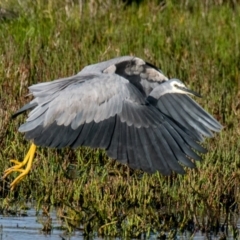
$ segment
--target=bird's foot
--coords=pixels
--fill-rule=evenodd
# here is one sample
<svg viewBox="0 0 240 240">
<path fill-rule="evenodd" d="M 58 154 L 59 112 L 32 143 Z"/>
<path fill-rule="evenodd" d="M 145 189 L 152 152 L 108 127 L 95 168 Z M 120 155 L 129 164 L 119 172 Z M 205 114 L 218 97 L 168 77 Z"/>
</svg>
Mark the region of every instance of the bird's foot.
<svg viewBox="0 0 240 240">
<path fill-rule="evenodd" d="M 10 189 L 13 190 L 18 183 L 30 172 L 32 165 L 34 154 L 36 150 L 36 145 L 34 144 L 32 144 L 27 154 L 22 162 L 20 162 L 16 160 L 10 160 L 10 162 L 15 164 L 15 165 L 9 168 L 4 171 L 3 179 L 13 172 L 20 172 L 20 174 L 10 185 Z M 26 168 L 24 170 L 23 168 L 26 164 Z"/>
</svg>

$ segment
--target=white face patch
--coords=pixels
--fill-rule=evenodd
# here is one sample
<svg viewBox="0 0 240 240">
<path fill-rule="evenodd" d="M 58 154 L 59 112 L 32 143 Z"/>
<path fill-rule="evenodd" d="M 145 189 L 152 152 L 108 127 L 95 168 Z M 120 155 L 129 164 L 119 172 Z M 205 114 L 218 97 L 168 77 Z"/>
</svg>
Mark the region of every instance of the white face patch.
<svg viewBox="0 0 240 240">
<path fill-rule="evenodd" d="M 103 73 L 107 73 L 111 74 L 116 72 L 116 66 L 114 65 L 112 65 L 110 66 L 103 71 Z"/>
<path fill-rule="evenodd" d="M 161 84 L 159 84 L 155 87 L 153 89 L 150 93 L 149 96 L 151 96 L 157 99 L 158 99 L 164 95 L 167 94 L 173 94 L 177 93 L 182 94 L 189 94 L 189 93 L 176 87 L 175 85 L 179 86 L 177 87 L 185 88 L 187 89 L 185 85 L 181 82 L 178 80 L 172 79 L 167 81 L 166 81 Z"/>
<path fill-rule="evenodd" d="M 171 86 L 174 88 L 176 88 L 176 85 L 180 87 L 187 88 L 185 85 L 184 83 L 183 85 L 183 83 L 179 81 L 172 80 L 170 81 L 169 81 Z"/>
</svg>

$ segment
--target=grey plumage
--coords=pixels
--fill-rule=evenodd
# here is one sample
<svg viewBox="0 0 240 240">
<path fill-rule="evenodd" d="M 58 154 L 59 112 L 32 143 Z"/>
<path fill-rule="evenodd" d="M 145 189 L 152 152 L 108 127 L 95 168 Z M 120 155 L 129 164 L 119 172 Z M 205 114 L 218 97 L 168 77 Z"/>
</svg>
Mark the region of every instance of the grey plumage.
<svg viewBox="0 0 240 240">
<path fill-rule="evenodd" d="M 178 173 L 185 173 L 181 165 L 193 168 L 195 165 L 193 160 L 202 160 L 196 152 L 205 153 L 206 151 L 199 143 L 203 141 L 205 137 L 212 137 L 214 132 L 218 132 L 223 128 L 217 121 L 186 94 L 198 95 L 188 89 L 182 82 L 176 79 L 169 80 L 158 68 L 136 57 L 126 56 L 87 66 L 75 76 L 29 86 L 30 93 L 34 96 L 33 100 L 14 114 L 16 116 L 27 110 L 31 110 L 25 123 L 20 126 L 19 131 L 25 133 L 27 139 L 33 141 L 36 145 L 60 148 L 68 146 L 72 147 L 87 146 L 106 149 L 108 156 L 128 165 L 135 169 L 141 169 L 147 172 L 159 171 L 163 174 L 167 175 L 174 171 Z"/>
</svg>

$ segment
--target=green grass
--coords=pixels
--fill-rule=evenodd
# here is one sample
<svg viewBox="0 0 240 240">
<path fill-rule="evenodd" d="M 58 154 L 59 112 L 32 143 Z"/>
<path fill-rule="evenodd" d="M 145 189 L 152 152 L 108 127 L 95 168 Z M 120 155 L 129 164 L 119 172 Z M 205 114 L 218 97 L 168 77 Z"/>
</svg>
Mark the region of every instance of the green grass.
<svg viewBox="0 0 240 240">
<path fill-rule="evenodd" d="M 54 206 L 58 207 L 58 214 L 67 230 L 71 231 L 82 226 L 85 234 L 90 235 L 134 237 L 155 232 L 159 235 L 171 230 L 170 234 L 180 233 L 189 227 L 191 222 L 195 222 L 195 227 L 205 232 L 219 231 L 219 224 L 224 220 L 236 238 L 238 234 L 237 223 L 237 207 L 240 203 L 239 187 L 240 173 L 240 77 L 240 5 L 227 1 L 223 4 L 219 1 L 173 1 L 144 1 L 139 5 L 135 3 L 126 6 L 119 1 L 101 1 L 109 4 L 85 4 L 80 14 L 78 1 L 60 1 L 56 0 L 38 1 L 34 4 L 29 0 L 2 0 L 2 7 L 16 12 L 18 17 L 9 19 L 0 17 L 0 173 L 10 166 L 9 159 L 15 158 L 22 159 L 26 153 L 30 145 L 17 130 L 18 126 L 23 123 L 26 116 L 21 116 L 11 121 L 11 114 L 29 100 L 25 96 L 28 92 L 27 86 L 35 83 L 47 81 L 74 74 L 86 65 L 118 56 L 131 54 L 142 58 L 161 68 L 167 76 L 180 78 L 195 91 L 199 91 L 205 97 L 196 100 L 223 124 L 224 130 L 213 139 L 206 141 L 204 145 L 210 150 L 202 162 L 197 163 L 198 169 L 187 171 L 186 175 L 165 177 L 158 174 L 150 175 L 144 174 L 140 171 L 135 172 L 107 158 L 104 151 L 80 148 L 75 151 L 67 149 L 61 151 L 38 148 L 31 174 L 25 178 L 14 192 L 8 192 L 6 182 L 2 182 L 0 205 L 0 210 L 6 213 L 13 209 L 21 209 L 25 202 L 31 200 L 35 200 L 37 211 L 46 206 Z M 7 181 L 14 180 L 12 175 Z"/>
</svg>

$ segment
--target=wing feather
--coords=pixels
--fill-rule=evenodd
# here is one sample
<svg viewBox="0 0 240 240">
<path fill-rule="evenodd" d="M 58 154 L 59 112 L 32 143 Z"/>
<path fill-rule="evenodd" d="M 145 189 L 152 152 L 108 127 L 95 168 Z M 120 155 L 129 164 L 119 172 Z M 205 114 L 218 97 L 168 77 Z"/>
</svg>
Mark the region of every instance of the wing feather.
<svg viewBox="0 0 240 240">
<path fill-rule="evenodd" d="M 162 153 L 162 150 L 160 145 L 159 142 L 160 141 L 162 136 L 160 131 L 155 131 L 155 137 L 153 142 L 152 140 L 152 146 L 157 155 L 154 159 L 153 157 L 154 163 L 154 171 L 158 171 L 164 175 L 169 175 L 171 172 L 171 170 L 168 165 Z M 145 145 L 146 145 L 146 140 L 150 139 L 149 138 L 149 135 L 148 138 L 147 138 L 143 136 L 147 134 L 147 130 L 149 129 L 141 129 L 139 130 L 141 134 L 140 137 L 140 141 L 145 140 L 145 144 L 143 141 L 142 144 Z M 150 161 L 150 160 L 151 159 L 147 160 Z M 145 151 L 147 150 L 146 148 Z"/>
<path fill-rule="evenodd" d="M 141 146 L 145 154 L 140 159 L 140 163 L 141 169 L 145 169 L 143 170 L 150 173 L 157 171 L 157 166 L 161 165 L 159 164 L 154 164 L 158 158 L 157 153 L 157 149 L 159 148 L 159 144 L 156 144 L 156 140 L 155 140 L 153 131 L 149 128 L 142 128 L 138 130 L 140 135 Z M 156 149 L 156 145 L 158 145 L 157 147 Z M 164 157 L 163 160 L 164 161 L 165 161 Z"/>
<path fill-rule="evenodd" d="M 192 136 L 196 138 L 197 141 L 202 141 L 205 139 L 202 137 L 212 137 L 214 132 L 219 132 L 222 128 L 222 126 L 208 113 L 199 105 L 192 99 L 188 96 L 184 94 L 175 93 L 171 93 L 161 94 L 163 88 L 160 83 L 154 90 L 148 98 L 149 101 L 153 104 L 163 113 L 170 117 L 175 121 L 181 124 L 183 128 L 184 128 L 190 131 Z M 159 99 L 154 99 L 155 96 L 156 98 L 159 91 Z"/>
<path fill-rule="evenodd" d="M 201 134 L 204 136 L 208 137 L 212 137 L 213 135 L 210 130 L 207 129 L 196 117 L 194 118 L 187 112 L 182 107 L 182 103 L 179 102 L 180 99 L 174 99 L 174 94 L 166 94 L 161 100 L 161 102 L 158 102 L 158 106 L 160 109 L 163 104 L 167 110 L 168 108 L 168 113 L 171 117 L 184 126 L 188 126 L 188 129 L 195 133 L 197 138 L 201 139 Z"/>
<path fill-rule="evenodd" d="M 121 122 L 119 117 L 116 118 L 118 128 L 114 130 L 117 131 L 118 131 L 119 136 L 118 134 L 117 152 L 117 159 L 123 163 L 128 163 L 127 146 L 126 147 L 127 139 L 127 124 Z"/>
<path fill-rule="evenodd" d="M 168 145 L 171 149 L 171 151 L 174 155 L 176 159 L 176 161 L 180 162 L 186 166 L 191 168 L 195 167 L 195 164 L 191 161 L 187 157 L 186 153 L 183 152 L 177 143 L 178 143 L 182 140 L 176 137 L 178 137 L 177 132 L 175 139 L 170 132 L 171 132 L 171 128 L 169 125 L 169 128 L 165 129 L 163 128 L 162 134 L 163 132 L 163 138 L 166 139 L 167 139 Z M 172 144 L 169 144 L 170 143 Z"/>
<path fill-rule="evenodd" d="M 186 95 L 182 95 L 180 96 L 181 100 L 183 109 L 191 115 L 194 116 L 199 117 L 196 119 L 200 122 L 201 122 L 211 130 L 217 132 L 219 132 L 222 128 L 222 127 L 216 119 L 215 119 L 208 113 L 196 102 L 188 96 Z M 174 97 L 177 101 L 177 96 L 175 96 Z"/>
</svg>

